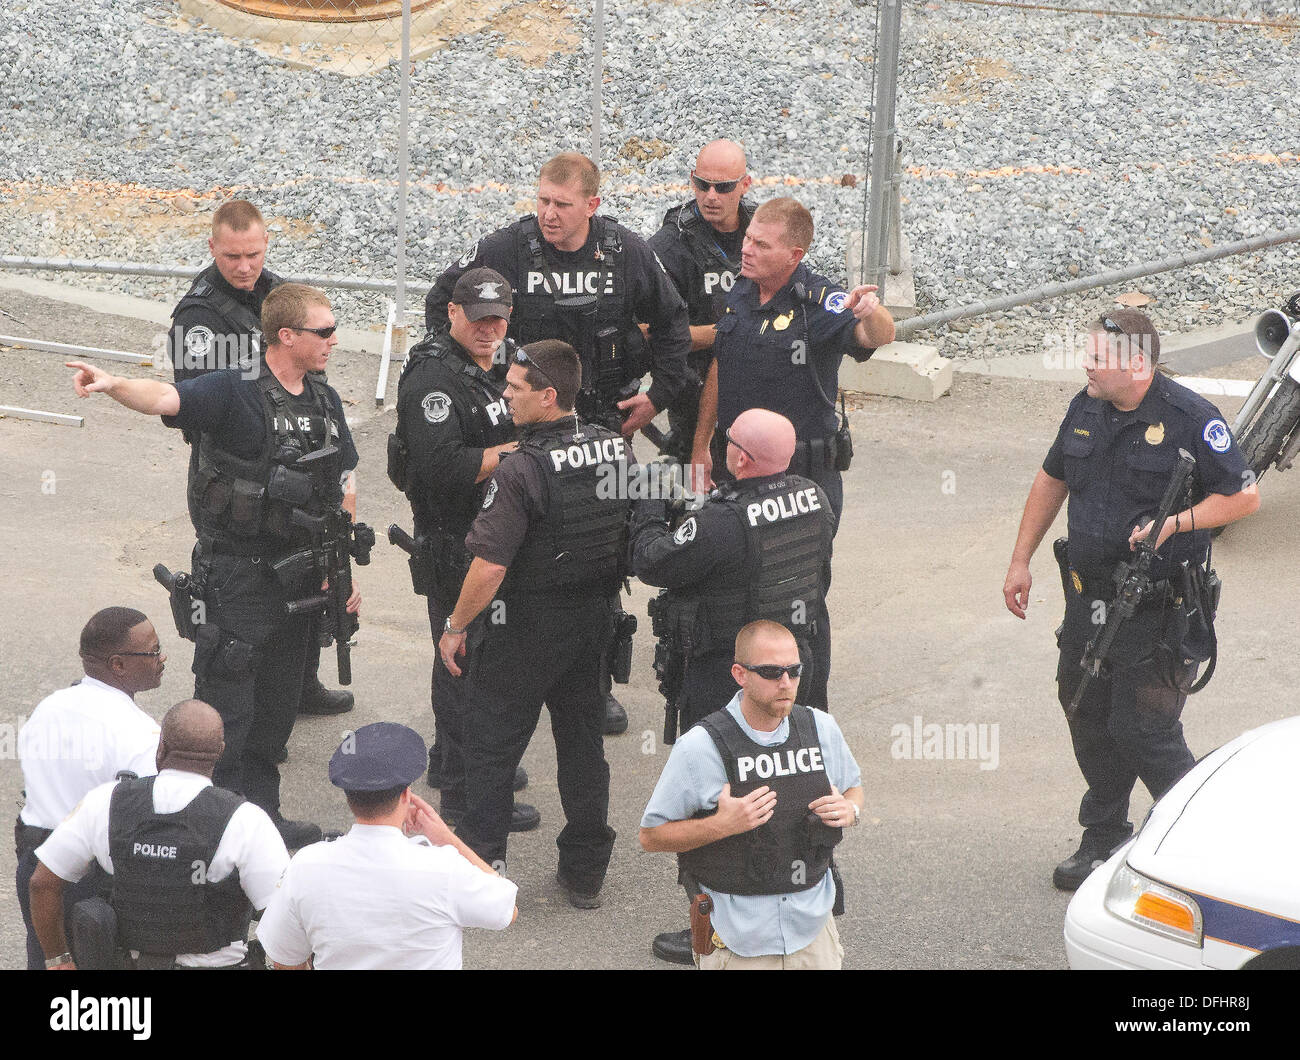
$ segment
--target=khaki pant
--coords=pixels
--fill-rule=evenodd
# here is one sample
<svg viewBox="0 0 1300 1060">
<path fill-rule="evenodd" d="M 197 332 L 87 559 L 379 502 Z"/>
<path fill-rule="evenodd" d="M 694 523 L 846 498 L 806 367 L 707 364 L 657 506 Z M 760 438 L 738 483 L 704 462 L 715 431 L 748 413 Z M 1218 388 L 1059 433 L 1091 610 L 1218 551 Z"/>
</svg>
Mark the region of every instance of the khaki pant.
<svg viewBox="0 0 1300 1060">
<path fill-rule="evenodd" d="M 728 949 L 719 947 L 711 954 L 705 956 L 695 955 L 695 961 L 700 970 L 838 970 L 842 968 L 844 954 L 833 917 L 828 917 L 824 928 L 809 945 L 790 955 L 777 954 L 748 957 L 739 956 Z"/>
</svg>

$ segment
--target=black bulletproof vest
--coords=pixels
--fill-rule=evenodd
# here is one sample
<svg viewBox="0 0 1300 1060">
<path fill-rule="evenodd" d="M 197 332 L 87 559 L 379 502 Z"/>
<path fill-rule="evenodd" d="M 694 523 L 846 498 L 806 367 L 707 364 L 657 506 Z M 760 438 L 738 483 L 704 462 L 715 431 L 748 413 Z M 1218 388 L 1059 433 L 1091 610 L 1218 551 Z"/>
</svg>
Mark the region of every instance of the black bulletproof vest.
<svg viewBox="0 0 1300 1060">
<path fill-rule="evenodd" d="M 718 233 L 701 217 L 693 200 L 666 211 L 663 224 L 675 226 L 700 273 L 694 278 L 698 286 L 685 293 L 692 325 L 715 324 L 724 311 L 727 296 L 740 272 L 741 263 L 738 249 L 733 259 L 718 242 Z M 739 232 L 743 235 L 754 212 L 754 206 L 743 198 L 739 204 L 740 225 Z"/>
<path fill-rule="evenodd" d="M 511 441 L 517 432 L 504 403 L 505 382 L 482 371 L 446 331 L 426 338 L 408 352 L 399 377 L 399 393 L 419 368 L 422 386 L 436 378 L 436 386 L 446 393 L 463 428 L 463 441 L 466 446 L 487 448 Z M 408 486 L 407 495 L 415 515 L 417 533 L 439 532 L 455 539 L 460 549 L 479 508 L 483 490 L 477 485 L 460 497 L 444 494 L 432 496 L 412 491 Z M 410 415 L 423 415 L 423 410 L 404 409 L 399 415 L 396 434 L 409 448 Z M 513 358 L 514 343 L 507 338 L 497 355 Z M 431 360 L 437 362 L 440 369 L 431 370 L 427 364 Z"/>
<path fill-rule="evenodd" d="M 214 262 L 199 274 L 174 310 L 173 318 L 186 308 L 200 304 L 213 312 L 225 322 L 227 335 L 248 335 L 248 349 L 253 363 L 261 356 L 260 307 L 266 293 L 285 282 L 281 277 L 264 268 L 255 290 L 263 289 L 263 280 L 270 280 L 256 307 L 248 305 L 231 296 L 223 287 L 224 282 Z"/>
<path fill-rule="evenodd" d="M 305 388 L 301 396 L 288 395 L 263 360 L 255 384 L 261 397 L 264 416 L 263 447 L 255 458 L 244 458 L 219 448 L 210 435 L 202 434 L 198 449 L 198 466 L 189 483 L 191 507 L 198 512 L 200 541 L 208 541 L 221 550 L 248 554 L 319 543 L 319 534 L 311 528 L 311 521 L 337 509 L 341 499 L 340 473 L 342 465 L 326 384 L 308 374 L 304 379 Z M 312 425 L 322 441 L 316 446 L 298 424 L 298 415 L 304 411 L 320 420 Z M 320 451 L 328 454 L 299 465 L 299 457 Z"/>
<path fill-rule="evenodd" d="M 698 622 L 704 627 L 693 641 L 696 655 L 731 645 L 744 624 L 764 618 L 783 625 L 805 644 L 811 636 L 811 623 L 825 592 L 824 569 L 831 556 L 833 534 L 830 503 L 824 491 L 812 481 L 793 475 L 782 475 L 773 479 L 743 480 L 714 503 L 725 505 L 740 521 L 746 536 L 746 559 L 744 573 L 717 573 L 696 584 L 682 598 L 700 601 Z"/>
<path fill-rule="evenodd" d="M 612 593 L 624 574 L 628 511 L 627 488 L 627 443 L 621 436 L 598 426 L 582 425 L 576 433 L 572 421 L 566 419 L 536 431 L 520 444 L 519 452 L 534 460 L 548 479 L 549 501 L 543 520 L 531 528 L 508 571 L 506 589 L 513 592 L 543 592 L 548 591 Z"/>
<path fill-rule="evenodd" d="M 609 396 L 640 374 L 630 362 L 624 348 L 624 338 L 633 326 L 628 296 L 625 253 L 614 221 L 598 215 L 591 219 L 596 248 L 592 260 L 576 265 L 559 263 L 555 251 L 546 247 L 534 215 L 520 221 L 517 242 L 519 284 L 509 326 L 510 337 L 520 345 L 547 339 L 561 339 L 576 348 L 582 364 L 583 389 Z"/>
<path fill-rule="evenodd" d="M 211 953 L 244 938 L 251 906 L 239 885 L 238 871 L 215 884 L 206 879 L 226 825 L 244 799 L 235 793 L 212 786 L 206 787 L 180 812 L 156 813 L 153 802 L 154 777 L 119 782 L 111 796 L 109 820 L 109 846 L 114 869 L 111 903 L 117 915 L 120 945 L 149 954 Z"/>
<path fill-rule="evenodd" d="M 808 807 L 813 800 L 831 793 L 811 708 L 795 705 L 790 714 L 789 735 L 784 743 L 769 748 L 753 741 L 725 708 L 713 713 L 700 723 L 711 737 L 724 763 L 732 797 L 741 797 L 764 785 L 774 790 L 777 797 L 772 818 L 758 828 L 679 854 L 680 867 L 712 890 L 739 895 L 785 894 L 810 889 L 820 883 L 829 867 L 833 847 L 842 837 L 842 829 L 827 827 Z M 696 816 L 710 816 L 716 809 Z"/>
</svg>

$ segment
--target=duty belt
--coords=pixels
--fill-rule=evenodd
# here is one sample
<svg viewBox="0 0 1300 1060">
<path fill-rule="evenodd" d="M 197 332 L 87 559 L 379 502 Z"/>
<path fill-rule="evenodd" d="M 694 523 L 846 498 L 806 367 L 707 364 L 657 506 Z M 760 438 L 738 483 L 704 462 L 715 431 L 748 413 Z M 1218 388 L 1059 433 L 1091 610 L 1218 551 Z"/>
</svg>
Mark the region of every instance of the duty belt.
<svg viewBox="0 0 1300 1060">
<path fill-rule="evenodd" d="M 837 439 L 833 434 L 826 437 L 797 442 L 788 468 L 789 473 L 816 480 L 822 472 L 834 469 L 837 453 Z"/>
<path fill-rule="evenodd" d="M 29 825 L 22 821 L 20 816 L 16 821 L 14 834 L 16 855 L 20 858 L 43 844 L 50 836 L 53 830 Z"/>
</svg>

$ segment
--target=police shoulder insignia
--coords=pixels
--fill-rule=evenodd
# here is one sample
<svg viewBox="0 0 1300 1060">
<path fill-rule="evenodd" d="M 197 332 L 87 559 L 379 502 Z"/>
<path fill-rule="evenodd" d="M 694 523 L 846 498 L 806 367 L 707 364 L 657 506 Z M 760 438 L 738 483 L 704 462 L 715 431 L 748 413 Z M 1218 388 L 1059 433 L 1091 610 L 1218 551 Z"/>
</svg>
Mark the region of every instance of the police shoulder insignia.
<svg viewBox="0 0 1300 1060">
<path fill-rule="evenodd" d="M 1203 439 L 1212 450 L 1218 453 L 1227 452 L 1232 442 L 1231 435 L 1225 422 L 1221 419 L 1217 418 L 1208 421 L 1203 430 Z"/>
<path fill-rule="evenodd" d="M 1159 422 L 1148 427 L 1145 433 L 1145 439 L 1148 444 L 1155 446 L 1162 444 L 1165 436 L 1165 429 L 1163 423 Z"/>
<path fill-rule="evenodd" d="M 673 536 L 674 542 L 678 545 L 683 545 L 695 539 L 697 528 L 696 518 L 692 516 L 685 521 L 677 530 Z"/>
<path fill-rule="evenodd" d="M 477 255 L 479 250 L 479 244 L 477 241 L 465 254 L 464 256 L 457 261 L 457 267 L 464 268 L 468 268 Z"/>
<path fill-rule="evenodd" d="M 826 297 L 823 304 L 825 309 L 829 312 L 836 314 L 842 313 L 845 310 L 847 302 L 847 292 L 837 291 Z"/>
<path fill-rule="evenodd" d="M 498 489 L 498 485 L 495 479 L 490 481 L 485 494 L 481 509 L 485 511 L 493 504 Z"/>
<path fill-rule="evenodd" d="M 206 359 L 212 348 L 214 337 L 212 330 L 205 326 L 199 325 L 185 329 L 184 342 L 185 352 L 195 359 Z"/>
<path fill-rule="evenodd" d="M 450 415 L 451 401 L 448 395 L 440 391 L 434 391 L 425 396 L 421 404 L 426 421 L 432 424 L 437 424 L 446 421 Z"/>
</svg>

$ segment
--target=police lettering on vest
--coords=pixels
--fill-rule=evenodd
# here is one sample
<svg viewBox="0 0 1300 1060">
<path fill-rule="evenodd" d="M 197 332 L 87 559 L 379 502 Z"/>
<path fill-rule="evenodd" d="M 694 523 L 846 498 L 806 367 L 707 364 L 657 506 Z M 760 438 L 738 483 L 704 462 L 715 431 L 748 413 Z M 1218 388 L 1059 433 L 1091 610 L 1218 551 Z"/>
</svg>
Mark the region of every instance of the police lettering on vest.
<svg viewBox="0 0 1300 1060">
<path fill-rule="evenodd" d="M 526 278 L 526 294 L 545 292 L 560 298 L 601 293 L 611 296 L 614 292 L 614 274 L 606 269 L 574 273 L 570 272 L 556 272 L 528 271 Z M 601 292 L 601 277 L 605 279 L 603 292 Z"/>
<path fill-rule="evenodd" d="M 705 271 L 703 277 L 705 294 L 713 294 L 717 289 L 728 293 L 734 286 L 736 277 L 734 271 Z"/>
<path fill-rule="evenodd" d="M 145 844 L 137 842 L 132 845 L 132 854 L 158 858 L 176 858 L 177 850 L 176 846 L 162 846 L 155 844 Z"/>
<path fill-rule="evenodd" d="M 745 781 L 752 775 L 762 779 L 787 776 L 797 773 L 825 772 L 820 747 L 805 747 L 797 750 L 788 750 L 782 753 L 764 753 L 753 756 L 740 756 L 737 760 L 737 773 L 741 781 Z"/>
<path fill-rule="evenodd" d="M 808 514 L 823 510 L 814 486 L 798 491 L 783 495 L 778 498 L 768 498 L 748 504 L 746 508 L 746 516 L 750 527 L 756 527 L 760 519 L 769 523 L 791 518 L 801 514 Z"/>
<path fill-rule="evenodd" d="M 626 459 L 626 443 L 621 437 L 609 437 L 577 445 L 571 445 L 566 448 L 551 450 L 550 456 L 556 472 L 562 471 L 565 466 L 576 469 L 590 466 L 620 462 Z"/>
</svg>

